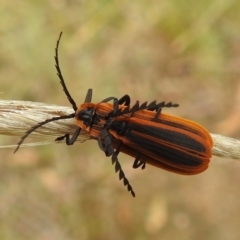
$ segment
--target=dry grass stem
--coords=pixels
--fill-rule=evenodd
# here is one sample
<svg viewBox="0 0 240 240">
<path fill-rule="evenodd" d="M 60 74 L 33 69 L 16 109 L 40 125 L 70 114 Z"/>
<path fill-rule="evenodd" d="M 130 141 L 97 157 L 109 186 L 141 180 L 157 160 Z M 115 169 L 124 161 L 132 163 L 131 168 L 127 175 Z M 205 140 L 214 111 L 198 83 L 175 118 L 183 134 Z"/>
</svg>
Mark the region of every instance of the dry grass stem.
<svg viewBox="0 0 240 240">
<path fill-rule="evenodd" d="M 50 118 L 58 116 L 68 115 L 73 113 L 73 109 L 69 107 L 58 106 L 35 102 L 25 101 L 4 100 L 0 100 L 0 134 L 2 135 L 17 136 L 21 137 L 30 128 L 38 123 Z M 21 147 L 27 147 L 46 144 L 54 143 L 54 139 L 67 133 L 73 134 L 77 127 L 74 119 L 67 119 L 65 120 L 60 120 L 51 122 L 39 128 L 35 131 L 30 134 L 29 137 L 41 139 L 42 140 L 48 138 L 49 140 L 47 141 L 23 144 Z M 82 141 L 87 140 L 89 136 L 84 130 L 78 138 L 78 141 Z M 1 146 L 0 148 L 16 147 L 16 145 Z"/>
<path fill-rule="evenodd" d="M 67 115 L 71 114 L 73 112 L 72 108 L 35 102 L 23 101 L 14 101 L 0 100 L 0 134 L 3 135 L 17 136 L 21 137 L 30 127 L 40 122 L 53 117 Z M 45 141 L 23 144 L 22 148 L 23 147 L 27 147 L 48 144 L 54 143 L 54 139 L 58 137 L 67 133 L 73 134 L 77 126 L 74 119 L 68 119 L 64 120 L 54 121 L 47 124 L 33 132 L 30 136 L 35 138 L 42 139 L 47 137 L 51 137 L 51 141 Z M 218 156 L 223 158 L 240 159 L 240 140 L 234 139 L 216 134 L 211 134 L 214 142 L 214 146 L 212 151 L 213 155 Z M 77 141 L 82 141 L 86 140 L 90 137 L 86 132 L 82 132 Z M 10 145 L 6 146 L 0 146 L 0 148 L 9 148 L 16 147 L 16 145 Z"/>
</svg>

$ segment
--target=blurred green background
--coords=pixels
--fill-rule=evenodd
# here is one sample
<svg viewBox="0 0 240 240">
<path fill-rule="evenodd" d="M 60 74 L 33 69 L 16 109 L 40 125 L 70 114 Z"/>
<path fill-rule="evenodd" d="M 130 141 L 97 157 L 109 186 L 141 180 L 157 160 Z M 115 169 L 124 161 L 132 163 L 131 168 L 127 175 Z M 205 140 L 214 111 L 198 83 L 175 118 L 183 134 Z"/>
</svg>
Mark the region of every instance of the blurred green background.
<svg viewBox="0 0 240 240">
<path fill-rule="evenodd" d="M 212 132 L 240 139 L 240 2 L 236 0 L 203 0 L 199 1 L 181 0 L 147 0 L 120 1 L 112 0 L 84 1 L 71 0 L 29 1 L 1 0 L 0 7 L 0 89 L 2 99 L 36 101 L 69 106 L 58 80 L 54 66 L 54 49 L 59 33 L 63 30 L 63 35 L 60 45 L 60 60 L 63 73 L 69 90 L 78 104 L 83 102 L 88 88 L 94 88 L 93 102 L 98 102 L 107 97 L 112 96 L 120 97 L 127 93 L 135 100 L 142 102 L 147 100 L 170 101 L 181 104 L 179 108 L 166 112 L 197 121 Z M 13 150 L 0 150 L 0 239 L 66 240 L 85 239 L 90 240 L 127 239 L 142 240 L 146 239 L 211 240 L 240 240 L 240 162 L 213 157 L 209 169 L 200 175 L 192 176 L 181 176 L 158 169 L 148 165 L 144 171 L 132 169 L 133 158 L 123 155 L 119 156 L 122 166 L 136 193 L 136 199 L 132 198 L 114 172 L 110 159 L 106 157 L 93 140 L 82 144 L 77 143 L 73 146 L 54 145 L 23 149 L 13 155 Z M 16 144 L 20 138 L 0 136 L 1 145 Z"/>
</svg>

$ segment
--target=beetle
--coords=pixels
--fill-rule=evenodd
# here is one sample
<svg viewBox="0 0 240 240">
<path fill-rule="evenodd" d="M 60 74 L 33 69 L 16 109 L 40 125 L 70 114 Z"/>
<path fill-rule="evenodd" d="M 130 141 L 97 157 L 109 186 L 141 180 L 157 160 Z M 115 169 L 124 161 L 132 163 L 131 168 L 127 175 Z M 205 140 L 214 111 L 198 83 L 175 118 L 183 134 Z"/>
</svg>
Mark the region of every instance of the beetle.
<svg viewBox="0 0 240 240">
<path fill-rule="evenodd" d="M 111 156 L 112 162 L 115 166 L 115 171 L 119 173 L 119 178 L 124 184 L 134 197 L 135 195 L 133 189 L 125 175 L 118 160 L 118 154 L 122 152 L 135 158 L 133 168 L 140 168 L 144 169 L 147 163 L 159 168 L 180 174 L 189 175 L 197 174 L 207 169 L 210 159 L 212 155 L 211 150 L 213 143 L 211 136 L 205 128 L 198 124 L 192 121 L 162 113 L 162 108 L 169 108 L 180 106 L 171 102 L 167 103 L 163 102 L 158 103 L 154 101 L 150 103 L 145 102 L 141 105 L 138 100 L 134 105 L 130 105 L 130 99 L 129 95 L 125 95 L 121 98 L 109 97 L 96 104 L 92 102 L 92 89 L 88 90 L 84 103 L 77 107 L 66 86 L 60 67 L 58 57 L 58 49 L 62 34 L 61 32 L 55 49 L 55 65 L 60 82 L 67 97 L 75 112 L 69 115 L 51 118 L 39 123 L 32 127 L 23 135 L 14 152 L 15 153 L 29 134 L 38 128 L 50 122 L 62 119 L 75 118 L 77 127 L 73 135 L 66 134 L 57 138 L 56 141 L 60 141 L 65 140 L 67 145 L 72 145 L 77 139 L 82 129 L 89 133 L 91 139 L 96 139 L 100 148 L 104 152 L 107 157 Z"/>
</svg>

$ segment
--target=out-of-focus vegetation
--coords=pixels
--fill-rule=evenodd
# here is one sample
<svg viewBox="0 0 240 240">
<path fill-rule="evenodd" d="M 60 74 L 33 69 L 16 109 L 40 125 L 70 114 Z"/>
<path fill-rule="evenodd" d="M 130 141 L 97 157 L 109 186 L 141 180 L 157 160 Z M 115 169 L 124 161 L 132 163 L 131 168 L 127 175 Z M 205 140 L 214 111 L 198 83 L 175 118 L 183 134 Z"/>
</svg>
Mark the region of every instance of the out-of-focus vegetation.
<svg viewBox="0 0 240 240">
<path fill-rule="evenodd" d="M 2 99 L 14 99 L 45 102 L 61 105 L 69 105 L 60 85 L 54 67 L 54 49 L 59 33 L 63 30 L 63 35 L 60 45 L 60 62 L 67 86 L 78 104 L 82 103 L 88 88 L 94 88 L 93 102 L 97 102 L 109 96 L 120 97 L 127 93 L 131 95 L 132 101 L 163 100 L 179 103 L 181 107 L 167 112 L 197 121 L 212 132 L 240 138 L 240 12 L 240 2 L 236 0 L 184 1 L 180 0 L 145 1 L 139 0 L 59 1 L 23 1 L 2 0 L 0 8 L 0 90 Z M 210 167 L 206 172 L 196 176 L 185 176 L 177 175 L 149 166 L 144 171 L 131 169 L 133 159 L 123 155 L 119 156 L 122 166 L 136 193 L 136 199 L 132 198 L 116 175 L 110 161 L 98 147 L 96 142 L 90 141 L 83 144 L 76 144 L 71 147 L 60 145 L 45 146 L 20 150 L 14 156 L 11 150 L 1 150 L 0 157 L 0 239 L 34 240 L 107 239 L 157 239 L 197 240 L 202 239 L 215 240 L 240 239 L 239 223 L 240 219 L 240 162 L 213 157 Z M 0 135 L 0 144 L 15 144 L 20 139 Z"/>
</svg>

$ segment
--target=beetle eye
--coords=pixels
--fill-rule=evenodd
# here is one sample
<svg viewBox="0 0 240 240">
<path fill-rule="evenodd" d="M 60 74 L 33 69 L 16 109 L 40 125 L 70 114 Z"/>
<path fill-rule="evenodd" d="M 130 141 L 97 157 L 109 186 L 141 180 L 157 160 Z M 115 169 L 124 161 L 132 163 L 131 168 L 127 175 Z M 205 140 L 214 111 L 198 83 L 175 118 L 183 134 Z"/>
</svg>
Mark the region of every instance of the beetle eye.
<svg viewBox="0 0 240 240">
<path fill-rule="evenodd" d="M 82 121 L 84 125 L 88 126 L 87 127 L 91 125 L 93 114 L 94 116 L 94 108 L 87 108 L 82 110 L 77 114 L 76 118 Z"/>
</svg>

